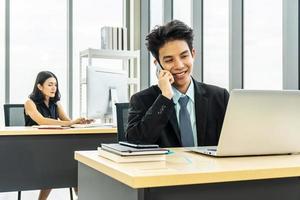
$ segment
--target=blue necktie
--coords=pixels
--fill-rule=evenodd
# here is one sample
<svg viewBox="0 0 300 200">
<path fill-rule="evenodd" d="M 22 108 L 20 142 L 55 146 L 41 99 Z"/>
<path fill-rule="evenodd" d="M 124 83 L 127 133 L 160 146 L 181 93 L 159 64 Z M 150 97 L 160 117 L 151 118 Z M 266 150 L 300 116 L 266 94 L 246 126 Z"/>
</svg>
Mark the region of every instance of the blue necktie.
<svg viewBox="0 0 300 200">
<path fill-rule="evenodd" d="M 184 97 L 180 97 L 179 101 L 178 101 L 180 105 L 179 118 L 180 127 L 182 146 L 186 147 L 193 146 L 194 146 L 193 132 L 192 129 L 190 117 L 189 113 L 187 109 L 187 104 L 189 100 L 189 97 L 187 96 L 182 96 Z"/>
</svg>

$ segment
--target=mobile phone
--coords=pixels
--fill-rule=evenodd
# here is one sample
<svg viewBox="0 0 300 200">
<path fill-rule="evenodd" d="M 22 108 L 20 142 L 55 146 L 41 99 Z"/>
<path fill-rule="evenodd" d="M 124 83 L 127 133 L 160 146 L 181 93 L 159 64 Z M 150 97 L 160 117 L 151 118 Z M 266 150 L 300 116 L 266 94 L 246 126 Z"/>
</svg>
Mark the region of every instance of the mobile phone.
<svg viewBox="0 0 300 200">
<path fill-rule="evenodd" d="M 121 141 L 119 141 L 120 146 L 121 145 L 137 148 L 157 148 L 160 147 L 156 144 L 137 144 Z"/>
<path fill-rule="evenodd" d="M 156 75 L 158 79 L 159 77 L 160 71 L 163 70 L 162 66 L 157 62 L 155 63 L 156 67 Z"/>
</svg>

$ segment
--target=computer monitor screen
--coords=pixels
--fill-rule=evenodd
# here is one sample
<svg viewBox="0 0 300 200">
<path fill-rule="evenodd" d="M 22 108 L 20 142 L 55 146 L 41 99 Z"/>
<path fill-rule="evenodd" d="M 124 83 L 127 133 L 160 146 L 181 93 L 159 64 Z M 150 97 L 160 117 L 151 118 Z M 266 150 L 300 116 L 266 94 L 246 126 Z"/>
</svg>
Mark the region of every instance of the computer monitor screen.
<svg viewBox="0 0 300 200">
<path fill-rule="evenodd" d="M 113 118 L 115 118 L 115 103 L 128 102 L 128 82 L 127 73 L 124 71 L 109 71 L 109 70 L 93 66 L 88 66 L 87 69 L 87 117 L 95 119 L 101 119 L 102 123 L 113 123 Z"/>
</svg>

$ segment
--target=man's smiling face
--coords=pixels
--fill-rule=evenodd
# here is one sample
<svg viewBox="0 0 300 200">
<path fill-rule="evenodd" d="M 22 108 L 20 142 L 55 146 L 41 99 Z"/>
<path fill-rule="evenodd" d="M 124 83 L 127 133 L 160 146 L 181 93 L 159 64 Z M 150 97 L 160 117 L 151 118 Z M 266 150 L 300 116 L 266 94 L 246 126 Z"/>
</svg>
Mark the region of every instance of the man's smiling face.
<svg viewBox="0 0 300 200">
<path fill-rule="evenodd" d="M 185 93 L 188 88 L 189 85 L 191 80 L 191 75 L 193 68 L 193 63 L 195 54 L 195 50 L 190 51 L 189 47 L 185 40 L 173 40 L 164 44 L 159 50 L 159 59 L 161 64 L 164 69 L 170 71 L 174 78 L 174 81 L 173 86 L 183 93 Z"/>
</svg>

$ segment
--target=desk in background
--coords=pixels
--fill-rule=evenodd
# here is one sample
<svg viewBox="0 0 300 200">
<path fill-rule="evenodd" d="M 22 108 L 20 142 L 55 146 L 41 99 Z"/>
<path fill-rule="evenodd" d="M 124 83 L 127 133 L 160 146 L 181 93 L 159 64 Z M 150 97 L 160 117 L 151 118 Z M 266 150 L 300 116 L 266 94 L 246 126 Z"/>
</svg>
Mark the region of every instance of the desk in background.
<svg viewBox="0 0 300 200">
<path fill-rule="evenodd" d="M 28 190 L 47 188 L 65 188 L 77 186 L 77 163 L 74 159 L 74 151 L 81 150 L 95 150 L 103 142 L 116 142 L 117 138 L 117 132 L 116 128 L 85 128 L 81 129 L 77 128 L 50 130 L 44 130 L 27 127 L 6 127 L 0 129 L 0 192 Z"/>
<path fill-rule="evenodd" d="M 300 155 L 255 156 L 249 157 L 214 158 L 190 152 L 186 152 L 183 148 L 176 148 L 173 154 L 167 156 L 167 162 L 130 163 L 124 164 L 116 163 L 98 156 L 96 151 L 81 151 L 75 153 L 75 159 L 78 160 L 78 175 L 79 199 L 89 200 L 96 199 L 100 196 L 104 199 L 109 200 L 121 199 L 124 200 L 180 200 L 185 199 L 191 200 L 195 199 L 224 200 L 240 200 L 267 199 L 278 200 L 287 199 L 291 200 L 296 199 L 300 199 Z"/>
</svg>

